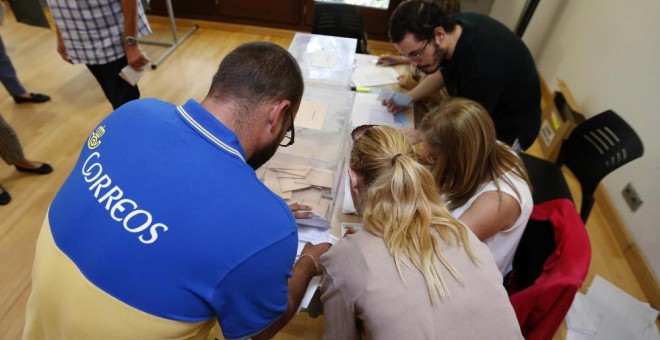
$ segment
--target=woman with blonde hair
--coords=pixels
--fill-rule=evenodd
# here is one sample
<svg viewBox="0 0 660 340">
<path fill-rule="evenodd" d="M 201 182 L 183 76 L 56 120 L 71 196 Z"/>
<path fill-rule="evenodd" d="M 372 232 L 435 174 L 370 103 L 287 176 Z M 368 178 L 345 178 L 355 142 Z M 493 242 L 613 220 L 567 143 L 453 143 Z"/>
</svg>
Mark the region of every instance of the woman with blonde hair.
<svg viewBox="0 0 660 340">
<path fill-rule="evenodd" d="M 430 171 L 416 161 L 412 147 L 402 131 L 389 127 L 379 126 L 368 129 L 354 143 L 349 163 L 350 188 L 357 210 L 363 217 L 364 229 L 342 239 L 321 258 L 325 271 L 321 287 L 324 310 L 326 339 L 454 339 L 471 338 L 522 339 L 520 329 L 490 252 L 465 225 L 451 216 L 439 198 Z"/>
<path fill-rule="evenodd" d="M 503 276 L 511 271 L 514 254 L 531 213 L 533 204 L 528 177 L 522 161 L 510 147 L 498 141 L 492 119 L 485 109 L 477 102 L 461 98 L 452 98 L 445 101 L 438 109 L 426 115 L 421 123 L 422 140 L 439 190 L 453 216 L 460 219 L 475 233 L 478 238 L 488 245 Z"/>
</svg>

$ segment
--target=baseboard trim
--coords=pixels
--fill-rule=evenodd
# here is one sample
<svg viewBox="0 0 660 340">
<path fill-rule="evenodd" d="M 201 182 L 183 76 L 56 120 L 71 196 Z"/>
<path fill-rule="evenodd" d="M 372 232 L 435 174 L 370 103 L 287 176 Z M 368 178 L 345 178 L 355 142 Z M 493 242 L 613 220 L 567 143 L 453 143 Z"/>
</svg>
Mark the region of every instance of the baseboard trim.
<svg viewBox="0 0 660 340">
<path fill-rule="evenodd" d="M 595 199 L 603 215 L 606 219 L 613 235 L 618 245 L 637 279 L 651 306 L 656 309 L 660 309 L 660 287 L 656 278 L 651 268 L 634 240 L 630 234 L 626 225 L 615 208 L 615 206 L 606 190 L 599 186 L 595 193 Z"/>
<path fill-rule="evenodd" d="M 205 28 L 261 35 L 268 36 L 273 36 L 283 38 L 293 38 L 297 30 L 292 29 L 269 27 L 218 21 L 210 21 L 198 19 L 182 18 L 177 17 L 175 21 L 177 26 L 183 28 L 195 25 Z M 373 39 L 368 39 L 369 47 L 386 50 L 394 48 L 389 41 L 385 41 Z M 169 17 L 151 14 L 147 15 L 149 23 L 165 25 L 170 25 L 170 21 Z"/>
</svg>

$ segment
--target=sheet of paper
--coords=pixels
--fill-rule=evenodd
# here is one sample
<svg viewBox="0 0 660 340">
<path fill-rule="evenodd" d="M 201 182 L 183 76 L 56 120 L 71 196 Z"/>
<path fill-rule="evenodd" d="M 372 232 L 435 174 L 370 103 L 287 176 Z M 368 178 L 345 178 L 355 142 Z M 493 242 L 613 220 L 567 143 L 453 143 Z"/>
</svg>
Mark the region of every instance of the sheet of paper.
<svg viewBox="0 0 660 340">
<path fill-rule="evenodd" d="M 595 336 L 602 320 L 602 315 L 598 313 L 585 295 L 578 292 L 575 296 L 574 300 L 566 316 L 567 327 L 581 334 L 590 334 L 591 336 Z"/>
<path fill-rule="evenodd" d="M 397 121 L 396 117 L 388 111 L 386 107 L 382 105 L 380 101 L 376 100 L 378 94 L 368 93 L 356 93 L 351 114 L 351 130 L 362 125 L 386 125 L 400 128 L 404 127 L 401 123 Z"/>
<path fill-rule="evenodd" d="M 278 195 L 282 198 L 282 199 L 286 201 L 290 201 L 292 199 L 293 191 L 286 191 L 288 192 L 283 192 Z"/>
<path fill-rule="evenodd" d="M 566 333 L 566 337 L 565 340 L 593 340 L 595 339 L 595 335 L 583 333 L 578 331 L 570 330 L 572 329 L 567 329 Z"/>
<path fill-rule="evenodd" d="M 329 238 L 329 242 L 334 245 L 339 241 L 339 238 L 331 234 L 330 234 Z"/>
<path fill-rule="evenodd" d="M 303 180 L 307 177 L 301 175 L 291 174 L 285 172 L 281 172 L 276 170 L 273 170 L 273 172 L 277 173 L 277 178 L 286 178 Z"/>
<path fill-rule="evenodd" d="M 329 221 L 322 216 L 317 214 L 313 214 L 312 218 L 295 219 L 299 227 L 300 226 L 306 226 L 319 228 L 323 229 L 327 229 L 331 226 Z"/>
<path fill-rule="evenodd" d="M 138 71 L 134 69 L 129 65 L 127 65 L 120 71 L 119 76 L 124 80 L 133 86 L 136 86 L 140 78 L 144 75 L 146 67 L 142 69 L 144 70 Z"/>
<path fill-rule="evenodd" d="M 299 165 L 287 163 L 282 161 L 271 160 L 268 164 L 268 168 L 274 170 L 302 170 L 309 171 L 310 167 L 306 166 Z"/>
<path fill-rule="evenodd" d="M 312 207 L 312 211 L 319 215 L 323 216 L 327 216 L 329 208 L 331 204 L 331 200 L 323 197 L 323 192 L 328 190 L 321 190 L 314 187 L 310 187 L 310 188 L 293 192 L 293 196 L 291 200 L 292 203 L 299 203 L 304 205 L 308 205 Z"/>
<path fill-rule="evenodd" d="M 293 178 L 304 178 L 308 175 L 310 168 L 305 169 L 307 170 L 289 169 L 269 169 L 275 173 L 284 174 L 286 175 L 282 177 L 284 178 L 288 178 L 292 177 L 287 175 L 291 175 L 295 177 Z"/>
<path fill-rule="evenodd" d="M 301 304 L 299 310 L 303 308 L 307 308 L 309 305 L 314 295 L 317 291 L 321 281 L 322 276 L 318 275 L 320 276 L 313 276 L 308 285 L 302 300 L 301 299 Z"/>
<path fill-rule="evenodd" d="M 567 315 L 567 327 L 573 332 L 572 337 L 576 339 L 582 339 L 594 332 L 593 339 L 598 340 L 631 339 L 658 340 L 660 336 L 655 321 L 658 316 L 658 311 L 653 309 L 646 303 L 637 300 L 601 277 L 596 275 L 585 296 L 577 295 Z"/>
<path fill-rule="evenodd" d="M 279 178 L 280 188 L 281 188 L 281 192 L 286 192 L 300 190 L 305 189 L 310 187 L 312 185 L 305 183 L 299 183 L 296 179 L 286 178 Z"/>
<path fill-rule="evenodd" d="M 277 173 L 272 171 L 266 170 L 262 181 L 269 189 L 275 193 L 275 194 L 280 195 L 282 192 L 280 184 L 279 179 L 277 176 Z"/>
<path fill-rule="evenodd" d="M 355 53 L 355 59 L 354 63 L 356 68 L 363 66 L 367 66 L 374 65 L 376 64 L 378 60 L 378 56 L 374 55 L 366 54 Z"/>
<path fill-rule="evenodd" d="M 658 311 L 653 309 L 646 303 L 639 301 L 604 279 L 600 276 L 596 276 L 587 292 L 587 296 L 594 305 L 596 310 L 603 314 L 603 318 L 595 338 L 599 340 L 604 339 L 623 339 L 656 340 L 660 339 L 660 335 L 655 325 L 655 321 L 658 316 Z"/>
<path fill-rule="evenodd" d="M 298 238 L 300 242 L 309 242 L 315 245 L 322 243 L 329 242 L 330 228 L 321 228 L 299 225 L 298 226 Z"/>
<path fill-rule="evenodd" d="M 366 65 L 355 68 L 352 74 L 351 79 L 354 85 L 358 87 L 368 87 L 385 85 L 398 83 L 398 79 L 399 75 L 393 68 L 374 65 Z"/>
<path fill-rule="evenodd" d="M 324 102 L 302 100 L 298 112 L 295 119 L 295 126 L 305 128 L 317 130 L 321 130 L 322 128 L 326 113 L 328 108 L 328 104 Z"/>
<path fill-rule="evenodd" d="M 332 187 L 334 180 L 334 172 L 320 169 L 312 168 L 309 173 L 304 179 L 304 182 L 314 186 L 329 188 L 333 188 Z"/>
<path fill-rule="evenodd" d="M 330 51 L 322 50 L 316 52 L 312 54 L 310 62 L 311 66 L 322 68 L 334 68 L 337 63 L 337 56 L 335 51 Z"/>
</svg>

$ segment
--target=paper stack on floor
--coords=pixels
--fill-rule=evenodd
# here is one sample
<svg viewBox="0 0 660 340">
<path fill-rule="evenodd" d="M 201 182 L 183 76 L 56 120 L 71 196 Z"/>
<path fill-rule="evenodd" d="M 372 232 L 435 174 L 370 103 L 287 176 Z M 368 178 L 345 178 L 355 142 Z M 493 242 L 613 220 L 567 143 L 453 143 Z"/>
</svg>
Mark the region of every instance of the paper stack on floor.
<svg viewBox="0 0 660 340">
<path fill-rule="evenodd" d="M 567 340 L 617 340 L 621 339 L 632 340 L 660 340 L 660 335 L 655 323 L 659 313 L 648 304 L 637 300 L 601 277 L 596 275 L 586 294 L 577 293 L 566 318 L 567 326 Z"/>
</svg>

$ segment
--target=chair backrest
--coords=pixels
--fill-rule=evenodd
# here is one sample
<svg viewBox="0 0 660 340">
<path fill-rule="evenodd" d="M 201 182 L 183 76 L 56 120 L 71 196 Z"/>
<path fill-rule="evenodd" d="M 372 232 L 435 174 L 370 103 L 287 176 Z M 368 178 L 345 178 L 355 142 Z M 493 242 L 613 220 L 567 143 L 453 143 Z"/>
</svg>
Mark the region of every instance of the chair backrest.
<svg viewBox="0 0 660 340">
<path fill-rule="evenodd" d="M 522 152 L 518 154 L 524 164 L 531 183 L 534 204 L 542 203 L 549 200 L 563 198 L 572 199 L 572 195 L 569 187 L 560 168 L 556 163 Z"/>
<path fill-rule="evenodd" d="M 600 181 L 607 175 L 619 167 L 643 155 L 644 148 L 641 140 L 631 126 L 612 110 L 608 110 L 592 117 L 577 126 L 563 143 L 557 160 L 557 164 L 564 164 L 574 173 L 581 185 L 583 198 L 580 214 L 585 222 L 593 205 L 593 194 Z"/>
<path fill-rule="evenodd" d="M 550 246 L 554 243 L 556 248 L 543 262 L 536 262 L 543 267 L 535 269 L 540 273 L 532 285 L 516 292 L 512 292 L 509 297 L 519 322 L 523 335 L 527 339 L 551 339 L 559 327 L 570 307 L 577 291 L 581 286 L 588 272 L 591 255 L 591 249 L 586 229 L 572 202 L 567 199 L 558 199 L 535 205 L 529 221 L 549 221 L 552 227 L 552 235 L 542 230 L 531 230 L 547 237 L 554 236 L 552 240 L 523 237 L 516 253 L 516 258 L 546 254 L 549 248 L 540 250 L 533 244 L 524 244 L 528 242 L 538 242 Z M 514 272 L 519 276 L 521 268 L 517 267 L 518 262 L 514 261 Z"/>
<path fill-rule="evenodd" d="M 354 38 L 358 40 L 356 52 L 365 54 L 369 53 L 367 42 L 366 34 L 364 30 L 364 20 L 361 7 L 353 5 L 338 3 L 315 2 L 314 7 L 314 16 L 312 28 L 312 33 L 316 34 L 350 38 Z"/>
</svg>

